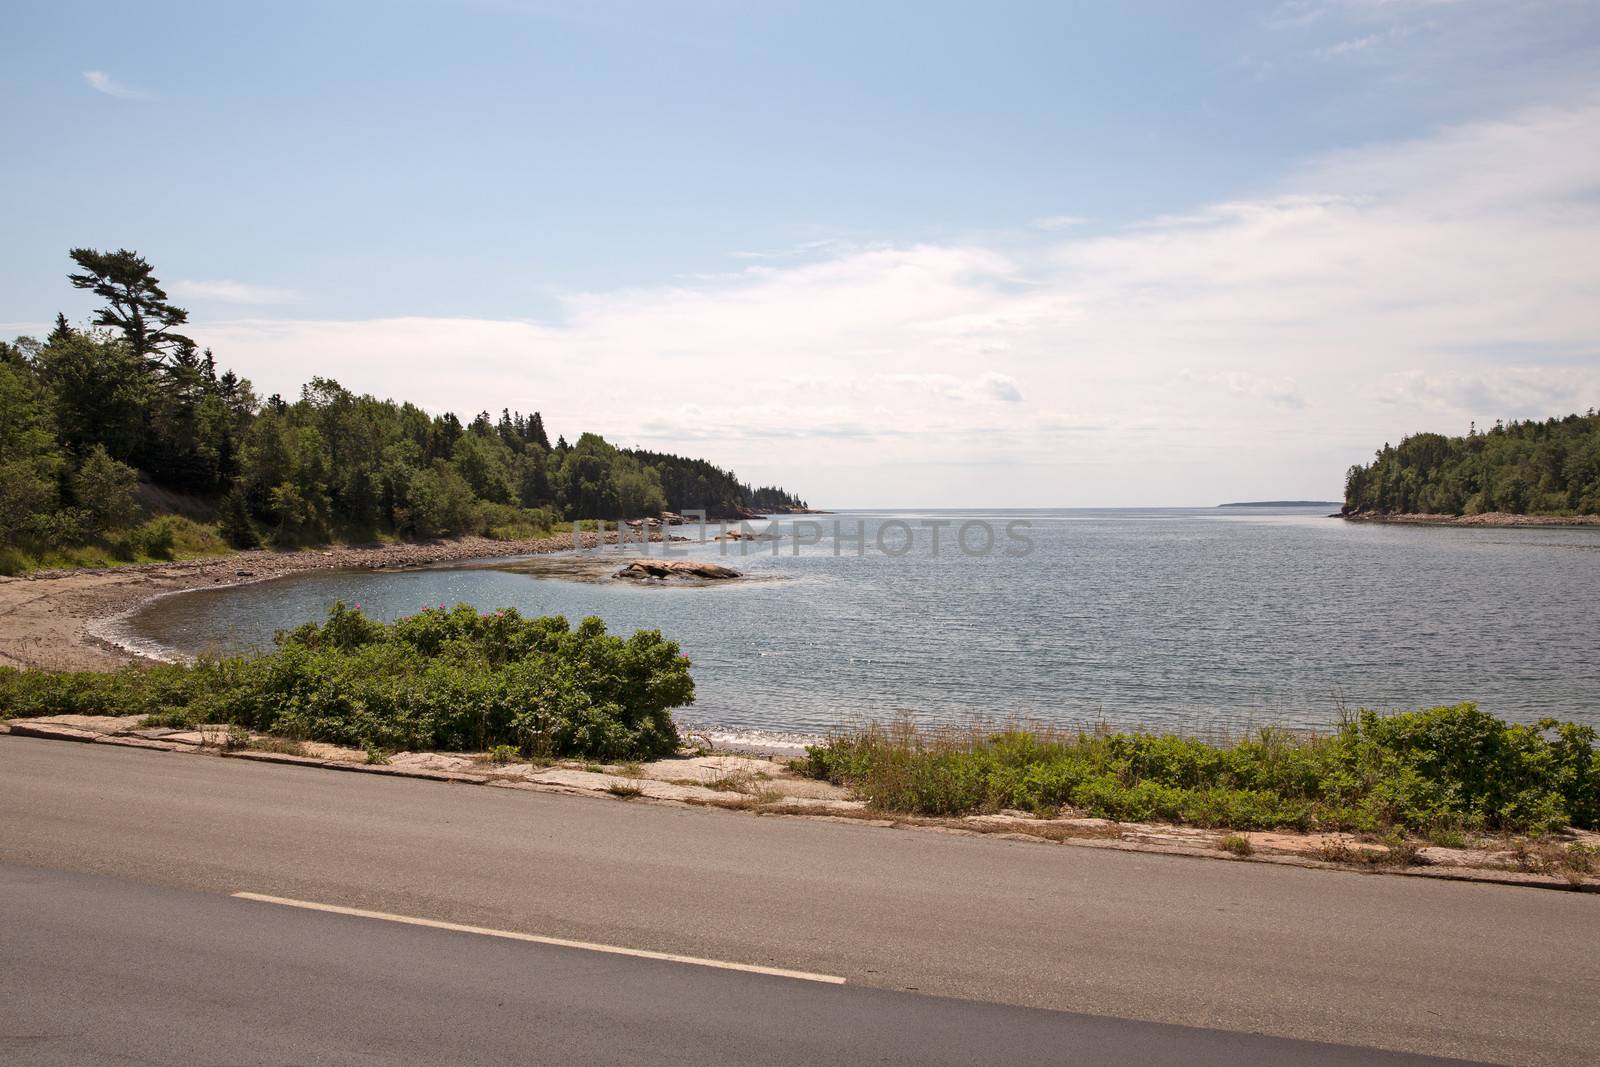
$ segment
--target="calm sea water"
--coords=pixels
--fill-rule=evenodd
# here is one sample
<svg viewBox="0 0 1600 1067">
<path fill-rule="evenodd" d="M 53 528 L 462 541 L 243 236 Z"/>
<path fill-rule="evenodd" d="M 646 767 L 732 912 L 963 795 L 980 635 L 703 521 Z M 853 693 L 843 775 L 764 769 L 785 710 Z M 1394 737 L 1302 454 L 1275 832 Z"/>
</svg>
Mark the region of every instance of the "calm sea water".
<svg viewBox="0 0 1600 1067">
<path fill-rule="evenodd" d="M 164 598 L 126 622 L 126 636 L 188 653 L 270 647 L 273 631 L 318 617 L 338 598 L 386 619 L 442 603 L 516 608 L 528 614 L 600 615 L 616 633 L 656 627 L 680 642 L 693 661 L 699 699 L 680 718 L 725 730 L 804 735 L 904 712 L 933 723 L 1017 719 L 1068 724 L 1097 721 L 1194 731 L 1258 724 L 1325 726 L 1345 707 L 1407 708 L 1471 700 L 1513 721 L 1552 716 L 1600 723 L 1600 529 L 1471 529 L 1357 525 L 1329 519 L 1321 508 L 857 512 L 818 517 L 823 543 L 797 547 L 790 536 L 739 555 L 739 545 L 678 546 L 688 556 L 719 560 L 767 580 L 698 589 L 579 583 L 488 567 L 320 574 Z M 996 552 L 974 559 L 951 546 L 955 526 L 977 519 L 997 530 Z M 910 552 L 891 556 L 876 545 L 879 529 L 898 520 L 914 532 Z M 1032 552 L 1008 556 L 1004 527 L 1025 522 Z M 830 530 L 836 520 L 848 535 L 864 524 L 865 553 L 850 539 L 835 552 Z M 903 527 L 889 526 L 884 543 L 893 552 L 904 540 Z M 935 556 L 928 521 L 947 521 Z"/>
</svg>

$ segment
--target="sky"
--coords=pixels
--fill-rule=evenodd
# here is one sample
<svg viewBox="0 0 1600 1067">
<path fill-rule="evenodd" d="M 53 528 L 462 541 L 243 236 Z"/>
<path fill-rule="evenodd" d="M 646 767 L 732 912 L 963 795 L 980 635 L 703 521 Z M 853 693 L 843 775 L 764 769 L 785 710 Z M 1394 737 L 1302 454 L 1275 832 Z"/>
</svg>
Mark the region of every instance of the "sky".
<svg viewBox="0 0 1600 1067">
<path fill-rule="evenodd" d="M 1567 0 L 1294 0 L 1270 3 L 546 3 L 511 0 L 142 4 L 0 1 L 10 45 L 1 73 L 0 335 L 41 334 L 57 311 L 85 321 L 93 298 L 66 285 L 70 246 L 137 249 L 191 316 L 190 334 L 266 393 L 294 396 L 312 374 L 438 411 L 541 410 L 551 431 L 700 456 L 824 506 L 1176 506 L 1271 498 L 1339 499 L 1347 467 L 1406 434 L 1582 411 L 1600 400 L 1600 2 Z"/>
</svg>

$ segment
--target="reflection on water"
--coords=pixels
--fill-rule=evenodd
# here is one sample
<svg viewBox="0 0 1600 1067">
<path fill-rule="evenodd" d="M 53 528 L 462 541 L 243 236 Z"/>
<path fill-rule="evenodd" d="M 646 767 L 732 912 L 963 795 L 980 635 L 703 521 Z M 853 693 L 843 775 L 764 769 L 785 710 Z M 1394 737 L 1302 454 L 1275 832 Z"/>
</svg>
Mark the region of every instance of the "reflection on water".
<svg viewBox="0 0 1600 1067">
<path fill-rule="evenodd" d="M 600 615 L 615 632 L 657 627 L 680 642 L 693 659 L 699 699 L 685 718 L 726 728 L 808 733 L 904 711 L 927 721 L 965 723 L 975 716 L 1069 722 L 1100 720 L 1191 730 L 1252 723 L 1326 726 L 1342 707 L 1410 707 L 1472 699 L 1507 719 L 1555 716 L 1600 723 L 1600 529 L 1470 529 L 1353 525 L 1323 517 L 1321 509 L 1144 509 L 858 513 L 818 517 L 825 537 L 815 545 L 705 543 L 679 549 L 768 580 L 688 588 L 571 581 L 494 565 L 396 572 L 323 573 L 164 598 L 128 621 L 128 634 L 192 653 L 266 647 L 275 631 L 319 616 L 337 598 L 387 619 L 439 603 L 517 608 L 527 614 Z M 1005 523 L 1027 521 L 1031 554 L 966 557 L 950 550 L 951 529 L 975 517 L 993 523 L 1003 548 Z M 914 530 L 912 551 L 895 557 L 877 550 L 876 531 L 893 518 Z M 926 521 L 948 521 L 937 557 Z M 826 533 L 836 519 L 851 538 L 836 550 Z M 865 551 L 857 555 L 855 522 L 865 523 Z"/>
</svg>

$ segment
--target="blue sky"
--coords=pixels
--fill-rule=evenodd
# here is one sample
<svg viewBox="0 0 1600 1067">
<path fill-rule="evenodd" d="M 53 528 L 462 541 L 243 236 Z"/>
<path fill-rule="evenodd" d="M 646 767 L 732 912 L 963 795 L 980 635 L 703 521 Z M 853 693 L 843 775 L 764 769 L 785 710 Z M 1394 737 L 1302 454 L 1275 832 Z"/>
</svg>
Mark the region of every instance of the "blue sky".
<svg viewBox="0 0 1600 1067">
<path fill-rule="evenodd" d="M 220 357 L 270 389 L 291 391 L 311 373 L 457 410 L 537 405 L 556 428 L 697 453 L 833 504 L 1203 504 L 1215 496 L 1337 495 L 1345 465 L 1405 431 L 1581 408 L 1596 402 L 1596 276 L 1578 249 L 1595 220 L 1600 4 L 1345 0 L 1260 4 L 550 4 L 507 3 L 8 4 L 1 126 L 7 146 L 0 324 L 13 333 L 90 306 L 63 281 L 69 245 L 132 246 L 150 257 Z"/>
</svg>

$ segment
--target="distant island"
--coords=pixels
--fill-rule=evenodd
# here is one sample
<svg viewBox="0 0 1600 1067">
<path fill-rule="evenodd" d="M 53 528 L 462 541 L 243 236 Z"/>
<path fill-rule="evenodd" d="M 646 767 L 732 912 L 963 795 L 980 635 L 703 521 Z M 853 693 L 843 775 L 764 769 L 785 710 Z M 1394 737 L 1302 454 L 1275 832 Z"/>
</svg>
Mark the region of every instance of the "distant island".
<svg viewBox="0 0 1600 1067">
<path fill-rule="evenodd" d="M 1353 466 L 1348 472 L 1343 513 L 1349 519 L 1507 524 L 1592 523 L 1600 516 L 1600 415 L 1592 408 L 1584 414 L 1499 424 L 1482 433 L 1473 425 L 1463 437 L 1424 432 L 1404 438 L 1398 448 L 1385 444 L 1370 464 Z"/>
<path fill-rule="evenodd" d="M 1315 500 L 1269 500 L 1265 501 L 1255 501 L 1233 502 L 1215 505 L 1219 508 L 1248 507 L 1339 507 L 1341 503 L 1337 501 Z"/>
</svg>

